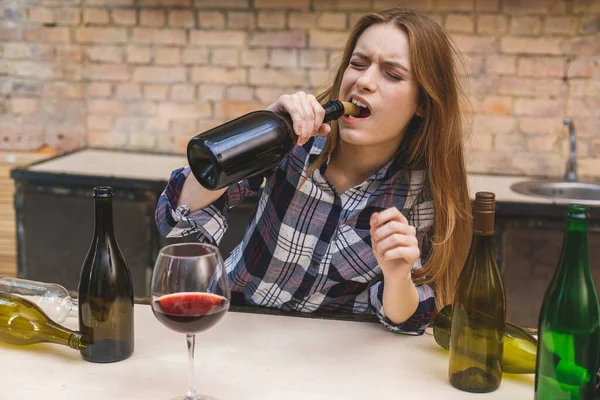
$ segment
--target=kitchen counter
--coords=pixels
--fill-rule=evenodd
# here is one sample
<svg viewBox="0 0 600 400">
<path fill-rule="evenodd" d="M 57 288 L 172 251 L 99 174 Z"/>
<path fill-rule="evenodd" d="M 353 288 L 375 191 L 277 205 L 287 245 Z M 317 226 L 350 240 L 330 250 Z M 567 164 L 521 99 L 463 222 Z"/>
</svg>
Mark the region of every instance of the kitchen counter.
<svg viewBox="0 0 600 400">
<path fill-rule="evenodd" d="M 88 183 L 90 178 L 103 179 L 112 179 L 120 181 L 142 181 L 148 184 L 164 185 L 172 170 L 187 165 L 187 157 L 180 155 L 173 155 L 132 152 L 116 150 L 85 149 L 36 163 L 26 167 L 13 170 L 13 177 L 22 180 L 41 180 L 50 175 L 57 181 L 77 182 L 84 180 Z M 511 184 L 532 179 L 525 176 L 508 176 L 475 173 L 467 175 L 472 198 L 477 191 L 493 191 L 496 195 L 497 202 L 504 203 L 517 203 L 547 205 L 560 204 L 554 200 L 540 197 L 527 196 L 513 192 L 510 188 Z"/>
<path fill-rule="evenodd" d="M 474 398 L 512 400 L 533 398 L 534 375 L 504 375 L 500 388 L 491 394 L 475 395 L 454 389 L 447 381 L 448 353 L 436 344 L 432 336 L 426 334 L 419 337 L 394 334 L 386 331 L 381 324 L 230 312 L 215 327 L 196 336 L 195 382 L 198 392 L 210 395 L 219 400 L 345 400 L 417 398 L 454 400 Z M 13 400 L 43 398 L 48 400 L 63 399 L 109 400 L 125 399 L 164 400 L 185 394 L 187 388 L 188 362 L 184 335 L 170 331 L 157 321 L 148 305 L 136 304 L 135 309 L 135 352 L 129 359 L 113 364 L 95 364 L 84 361 L 76 351 L 63 346 L 44 344 L 19 347 L 0 343 L 0 350 L 4 364 L 2 398 Z M 76 318 L 70 318 L 64 323 L 72 328 L 77 328 Z"/>
</svg>

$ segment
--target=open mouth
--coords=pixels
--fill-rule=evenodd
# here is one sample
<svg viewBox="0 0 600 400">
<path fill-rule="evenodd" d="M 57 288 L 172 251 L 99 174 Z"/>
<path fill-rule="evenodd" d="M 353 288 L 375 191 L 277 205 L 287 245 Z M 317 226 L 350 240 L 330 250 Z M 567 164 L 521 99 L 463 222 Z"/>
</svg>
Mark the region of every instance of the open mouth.
<svg viewBox="0 0 600 400">
<path fill-rule="evenodd" d="M 351 116 L 350 118 L 366 118 L 370 116 L 371 115 L 371 111 L 368 105 L 362 102 L 356 98 L 351 98 L 350 102 L 360 107 L 360 113 L 358 116 L 354 117 Z"/>
</svg>

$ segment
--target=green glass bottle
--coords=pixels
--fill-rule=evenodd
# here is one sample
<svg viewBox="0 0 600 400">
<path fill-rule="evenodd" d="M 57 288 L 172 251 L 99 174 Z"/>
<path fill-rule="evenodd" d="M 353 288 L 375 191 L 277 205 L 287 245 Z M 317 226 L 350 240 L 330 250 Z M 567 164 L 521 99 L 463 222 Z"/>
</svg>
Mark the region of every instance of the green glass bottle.
<svg viewBox="0 0 600 400">
<path fill-rule="evenodd" d="M 506 320 L 503 347 L 502 372 L 514 374 L 534 374 L 536 365 L 537 340 L 532 335 L 522 328 Z M 452 306 L 448 303 L 436 316 L 433 327 L 433 332 L 434 338 L 439 345 L 445 349 L 449 349 L 451 323 L 452 315 Z"/>
<path fill-rule="evenodd" d="M 538 327 L 538 344 L 535 386 L 535 398 L 541 400 L 550 399 L 559 400 L 594 399 L 600 339 L 600 308 L 597 293 L 588 262 L 587 241 L 588 214 L 584 206 L 570 205 L 567 214 L 567 224 L 558 266 L 545 294 L 540 313 Z"/>
<path fill-rule="evenodd" d="M 495 194 L 488 192 L 478 192 L 473 203 L 473 235 L 469 253 L 457 283 L 453 300 L 449 355 L 449 380 L 452 386 L 463 391 L 478 393 L 492 392 L 498 388 L 502 379 L 503 344 L 506 308 L 504 287 L 495 256 L 494 236 Z"/>
<path fill-rule="evenodd" d="M 87 349 L 89 340 L 87 336 L 80 333 L 68 329 L 51 320 L 37 305 L 30 301 L 19 296 L 3 292 L 0 292 L 0 341 L 15 345 L 26 345 L 47 342 L 68 346 L 77 350 Z"/>
</svg>

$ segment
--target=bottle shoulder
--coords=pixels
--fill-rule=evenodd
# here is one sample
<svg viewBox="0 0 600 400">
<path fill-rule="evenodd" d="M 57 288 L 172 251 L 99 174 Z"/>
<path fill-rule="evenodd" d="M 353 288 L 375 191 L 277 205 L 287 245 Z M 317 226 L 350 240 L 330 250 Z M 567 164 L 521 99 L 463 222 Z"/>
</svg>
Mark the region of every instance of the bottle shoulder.
<svg viewBox="0 0 600 400">
<path fill-rule="evenodd" d="M 125 276 L 129 278 L 130 271 L 124 256 L 117 246 L 112 246 L 108 244 L 92 246 L 83 263 L 81 270 L 81 280 L 114 280 L 121 276 Z"/>
</svg>

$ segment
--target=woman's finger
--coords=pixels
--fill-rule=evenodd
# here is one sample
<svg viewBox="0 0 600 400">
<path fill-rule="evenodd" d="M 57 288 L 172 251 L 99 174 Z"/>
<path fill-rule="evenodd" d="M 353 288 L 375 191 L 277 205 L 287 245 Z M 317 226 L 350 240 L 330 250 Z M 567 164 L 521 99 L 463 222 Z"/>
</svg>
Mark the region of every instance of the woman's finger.
<svg viewBox="0 0 600 400">
<path fill-rule="evenodd" d="M 404 215 L 395 207 L 392 207 L 377 213 L 374 213 L 371 217 L 371 224 L 376 226 L 384 224 L 392 220 L 395 220 L 404 223 L 408 224 L 408 221 Z"/>
<path fill-rule="evenodd" d="M 416 238 L 416 232 L 415 228 L 407 224 L 396 221 L 391 221 L 383 225 L 377 227 L 372 230 L 372 235 L 371 237 L 373 242 L 379 242 L 391 235 L 400 234 Z"/>
<path fill-rule="evenodd" d="M 410 247 L 414 246 L 419 247 L 415 237 L 398 233 L 394 233 L 375 243 L 374 247 L 375 253 L 382 255 L 387 251 L 396 247 Z"/>
<path fill-rule="evenodd" d="M 382 259 L 387 261 L 395 259 L 404 259 L 408 263 L 412 265 L 418 260 L 420 256 L 420 252 L 418 247 L 396 247 L 391 249 L 384 252 L 381 256 Z"/>
<path fill-rule="evenodd" d="M 301 136 L 303 128 L 304 122 L 303 112 L 297 108 L 296 103 L 293 96 L 285 94 L 287 95 L 282 95 L 278 101 L 280 105 L 275 105 L 274 109 L 277 110 L 281 108 L 289 115 L 292 120 L 293 125 L 293 129 L 297 136 Z"/>
<path fill-rule="evenodd" d="M 322 126 L 325 115 L 325 111 L 323 107 L 317 100 L 314 95 L 307 95 L 310 105 L 314 113 L 314 130 L 311 135 L 317 134 L 320 130 Z"/>
<path fill-rule="evenodd" d="M 331 131 L 331 129 L 332 129 L 330 125 L 326 123 L 325 123 L 323 124 L 322 124 L 317 133 L 317 135 L 324 136 L 328 135 Z"/>
<path fill-rule="evenodd" d="M 310 136 L 314 128 L 314 112 L 311 106 L 308 98 L 305 92 L 298 92 L 292 96 L 294 103 L 295 107 L 301 112 L 303 120 L 302 126 L 302 130 L 300 134 L 301 138 L 300 139 L 305 142 Z"/>
</svg>

